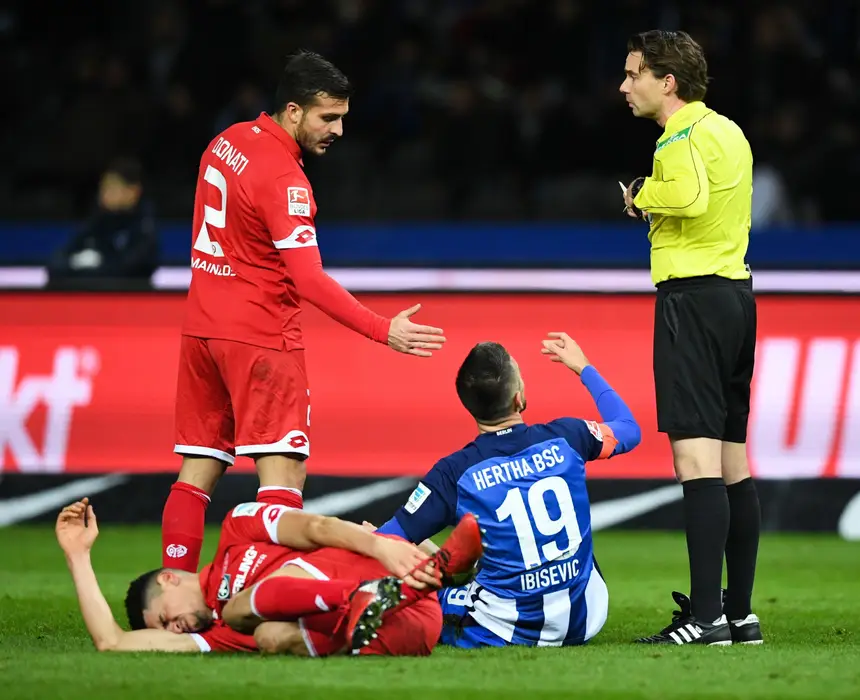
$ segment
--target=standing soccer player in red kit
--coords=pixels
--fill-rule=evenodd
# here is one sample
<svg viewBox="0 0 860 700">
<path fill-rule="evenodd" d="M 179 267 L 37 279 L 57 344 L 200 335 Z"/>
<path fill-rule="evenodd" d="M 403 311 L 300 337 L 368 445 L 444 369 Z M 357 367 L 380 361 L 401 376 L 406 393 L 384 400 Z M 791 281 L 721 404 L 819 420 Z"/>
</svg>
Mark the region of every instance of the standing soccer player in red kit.
<svg viewBox="0 0 860 700">
<path fill-rule="evenodd" d="M 445 342 L 441 329 L 415 324 L 409 319 L 421 307 L 417 305 L 388 320 L 365 307 L 323 271 L 314 223 L 316 208 L 310 184 L 303 170 L 302 153 L 322 155 L 343 132 L 342 120 L 348 110 L 351 87 L 344 74 L 320 55 L 302 51 L 289 58 L 276 93 L 277 111 L 271 116 L 262 113 L 256 121 L 234 124 L 214 139 L 201 158 L 193 222 L 192 276 L 182 334 L 176 402 L 176 452 L 184 457 L 180 473 L 167 499 L 162 520 L 163 566 L 197 571 L 206 509 L 218 480 L 237 454 L 254 457 L 260 482 L 258 500 L 301 508 L 305 473 L 304 460 L 310 455 L 310 402 L 300 323 L 300 300 L 305 299 L 348 328 L 400 352 L 427 358 Z"/>
</svg>

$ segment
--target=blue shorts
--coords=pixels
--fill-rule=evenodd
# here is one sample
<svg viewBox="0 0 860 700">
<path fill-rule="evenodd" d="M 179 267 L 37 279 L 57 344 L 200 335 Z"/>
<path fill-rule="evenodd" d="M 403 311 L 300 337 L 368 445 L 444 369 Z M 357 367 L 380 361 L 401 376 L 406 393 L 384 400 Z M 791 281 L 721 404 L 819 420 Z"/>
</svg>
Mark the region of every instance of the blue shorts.
<svg viewBox="0 0 860 700">
<path fill-rule="evenodd" d="M 443 616 L 443 624 L 440 644 L 466 649 L 515 645 L 534 646 L 566 646 L 583 644 L 599 633 L 607 619 L 609 599 L 607 586 L 596 566 L 592 568 L 583 586 L 555 591 L 516 603 L 512 599 L 499 597 L 474 582 L 465 586 L 441 589 L 438 594 Z"/>
<path fill-rule="evenodd" d="M 443 625 L 440 643 L 446 645 L 464 649 L 474 649 L 488 646 L 495 647 L 509 646 L 505 640 L 474 622 L 469 614 L 471 607 L 471 592 L 472 586 L 470 585 L 441 589 L 438 594 L 443 616 Z"/>
</svg>

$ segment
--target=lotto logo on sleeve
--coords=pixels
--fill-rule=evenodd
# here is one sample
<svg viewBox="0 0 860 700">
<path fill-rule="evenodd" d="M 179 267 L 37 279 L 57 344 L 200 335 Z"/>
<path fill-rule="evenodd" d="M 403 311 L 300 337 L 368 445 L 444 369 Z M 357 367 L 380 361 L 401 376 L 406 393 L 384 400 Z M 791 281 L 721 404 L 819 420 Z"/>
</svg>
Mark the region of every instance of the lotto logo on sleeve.
<svg viewBox="0 0 860 700">
<path fill-rule="evenodd" d="M 301 248 L 306 247 L 317 247 L 316 233 L 313 226 L 305 225 L 300 225 L 295 227 L 289 236 L 285 239 L 273 241 L 276 248 L 280 250 Z"/>
<path fill-rule="evenodd" d="M 310 216 L 310 202 L 308 190 L 302 187 L 290 187 L 287 189 L 288 201 L 288 214 L 291 216 L 299 216 L 306 217 Z"/>
<path fill-rule="evenodd" d="M 419 483 L 409 498 L 405 506 L 406 513 L 414 514 L 428 498 L 432 491 L 422 483 Z"/>
<path fill-rule="evenodd" d="M 277 528 L 280 517 L 290 509 L 285 506 L 277 504 L 273 504 L 266 507 L 262 515 L 263 524 L 270 538 L 273 543 L 279 543 L 277 532 Z"/>
</svg>

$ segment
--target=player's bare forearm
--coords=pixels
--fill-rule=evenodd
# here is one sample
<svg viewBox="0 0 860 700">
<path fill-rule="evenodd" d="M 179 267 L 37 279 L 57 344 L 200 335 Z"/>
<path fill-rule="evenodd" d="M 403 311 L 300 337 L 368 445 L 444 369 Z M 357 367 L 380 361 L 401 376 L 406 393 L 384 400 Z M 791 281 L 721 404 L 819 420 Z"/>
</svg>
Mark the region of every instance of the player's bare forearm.
<svg viewBox="0 0 860 700">
<path fill-rule="evenodd" d="M 370 557 L 380 562 L 392 573 L 414 587 L 420 588 L 429 581 L 434 581 L 433 577 L 420 574 L 417 579 L 409 577 L 427 557 L 414 545 L 403 540 L 378 536 L 361 526 L 334 518 L 310 514 L 299 511 L 287 511 L 280 516 L 277 526 L 278 543 L 297 549 L 311 549 L 319 547 L 328 547 L 350 551 Z"/>
<path fill-rule="evenodd" d="M 291 548 L 303 550 L 310 550 L 322 547 L 334 547 L 372 556 L 377 538 L 359 525 L 340 520 L 336 518 L 312 514 L 301 511 L 287 511 L 279 518 L 277 529 L 278 543 Z"/>
<path fill-rule="evenodd" d="M 188 634 L 177 634 L 163 630 L 140 630 L 129 632 L 122 630 L 116 622 L 112 612 L 102 593 L 90 560 L 89 552 L 67 556 L 67 563 L 73 579 L 82 615 L 88 631 L 95 646 L 98 651 L 156 651 L 179 652 L 200 652 L 199 646 Z"/>
<path fill-rule="evenodd" d="M 104 651 L 123 652 L 139 652 L 143 651 L 181 653 L 201 653 L 201 650 L 190 634 L 180 634 L 161 629 L 145 629 L 128 632 L 123 631 L 117 643 L 111 648 Z"/>
<path fill-rule="evenodd" d="M 117 645 L 123 631 L 116 622 L 112 612 L 100 589 L 95 573 L 92 567 L 89 552 L 85 552 L 71 556 L 67 556 L 67 563 L 74 583 L 81 612 L 88 631 L 95 646 L 100 651 L 109 650 Z"/>
<path fill-rule="evenodd" d="M 375 534 L 369 532 L 357 524 L 330 517 L 322 517 L 311 523 L 308 534 L 312 541 L 319 547 L 332 547 L 351 551 L 369 556 L 374 556 L 377 550 L 378 538 Z"/>
</svg>

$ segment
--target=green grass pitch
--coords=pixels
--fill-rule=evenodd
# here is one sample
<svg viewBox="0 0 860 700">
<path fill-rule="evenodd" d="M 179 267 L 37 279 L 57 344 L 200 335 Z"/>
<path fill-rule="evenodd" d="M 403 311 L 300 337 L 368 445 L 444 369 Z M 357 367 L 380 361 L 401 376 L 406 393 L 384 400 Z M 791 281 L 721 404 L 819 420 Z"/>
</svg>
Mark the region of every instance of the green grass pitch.
<svg viewBox="0 0 860 700">
<path fill-rule="evenodd" d="M 51 698 L 147 700 L 199 698 L 210 700 L 288 698 L 365 699 L 442 698 L 452 700 L 526 698 L 631 699 L 696 698 L 787 699 L 796 698 L 860 698 L 860 545 L 840 541 L 834 536 L 768 535 L 762 541 L 755 607 L 762 620 L 767 642 L 763 647 L 697 648 L 644 647 L 628 643 L 635 636 L 655 632 L 667 622 L 672 609 L 671 590 L 686 587 L 685 548 L 681 534 L 606 532 L 596 534 L 596 551 L 611 591 L 610 617 L 602 633 L 586 647 L 558 649 L 507 649 L 465 653 L 438 647 L 430 659 L 338 659 L 318 660 L 205 655 L 99 654 L 93 649 L 77 611 L 72 586 L 50 527 L 17 527 L 0 530 L 0 696 L 6 700 Z M 104 527 L 92 557 L 103 588 L 116 613 L 122 615 L 122 597 L 130 576 L 158 564 L 160 539 L 156 527 Z M 208 530 L 204 557 L 211 554 L 218 533 Z"/>
</svg>

